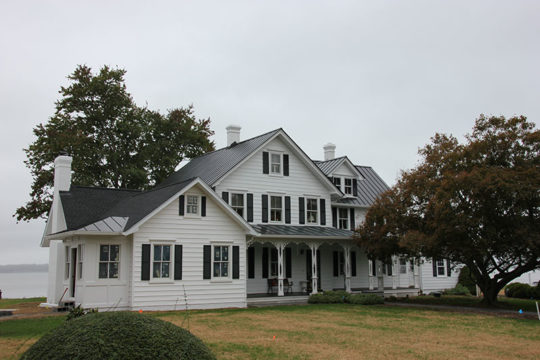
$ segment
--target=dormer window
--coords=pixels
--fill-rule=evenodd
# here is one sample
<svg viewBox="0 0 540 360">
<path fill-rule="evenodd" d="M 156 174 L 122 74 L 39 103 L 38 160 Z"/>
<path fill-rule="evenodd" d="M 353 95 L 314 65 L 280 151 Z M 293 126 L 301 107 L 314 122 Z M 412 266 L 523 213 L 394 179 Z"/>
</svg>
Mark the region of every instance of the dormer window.
<svg viewBox="0 0 540 360">
<path fill-rule="evenodd" d="M 344 193 L 350 195 L 352 195 L 353 191 L 353 186 L 352 184 L 353 182 L 351 178 L 345 178 L 344 181 Z"/>
<path fill-rule="evenodd" d="M 333 182 L 336 187 L 340 189 L 341 189 L 341 178 L 337 177 L 333 177 Z"/>
<path fill-rule="evenodd" d="M 271 174 L 281 174 L 281 154 L 275 153 L 271 153 L 270 158 L 270 164 Z"/>
</svg>

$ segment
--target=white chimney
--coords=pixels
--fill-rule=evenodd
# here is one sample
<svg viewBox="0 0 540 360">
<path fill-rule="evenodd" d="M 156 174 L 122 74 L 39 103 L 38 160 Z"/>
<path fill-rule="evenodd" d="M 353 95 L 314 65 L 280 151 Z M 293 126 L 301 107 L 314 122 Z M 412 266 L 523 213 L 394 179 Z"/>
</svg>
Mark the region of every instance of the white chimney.
<svg viewBox="0 0 540 360">
<path fill-rule="evenodd" d="M 335 157 L 335 153 L 336 145 L 335 145 L 331 143 L 327 143 L 323 148 L 324 150 L 324 159 L 325 161 L 329 160 L 333 160 Z"/>
<path fill-rule="evenodd" d="M 55 159 L 54 164 L 54 192 L 61 191 L 69 191 L 71 183 L 71 169 L 72 157 L 64 155 L 60 155 Z"/>
<path fill-rule="evenodd" d="M 226 127 L 227 133 L 227 146 L 231 146 L 234 143 L 239 143 L 240 141 L 240 133 L 241 127 L 237 125 L 228 125 L 230 126 Z"/>
</svg>

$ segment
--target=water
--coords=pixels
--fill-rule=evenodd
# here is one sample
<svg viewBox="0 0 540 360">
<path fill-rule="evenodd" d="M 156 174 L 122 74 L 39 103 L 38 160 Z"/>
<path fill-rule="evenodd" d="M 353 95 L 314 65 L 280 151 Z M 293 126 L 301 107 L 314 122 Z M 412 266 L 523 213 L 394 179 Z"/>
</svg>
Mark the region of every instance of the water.
<svg viewBox="0 0 540 360">
<path fill-rule="evenodd" d="M 45 297 L 47 292 L 48 278 L 48 272 L 25 272 L 23 273 L 0 273 L 0 289 L 2 292 L 2 298 Z"/>
</svg>

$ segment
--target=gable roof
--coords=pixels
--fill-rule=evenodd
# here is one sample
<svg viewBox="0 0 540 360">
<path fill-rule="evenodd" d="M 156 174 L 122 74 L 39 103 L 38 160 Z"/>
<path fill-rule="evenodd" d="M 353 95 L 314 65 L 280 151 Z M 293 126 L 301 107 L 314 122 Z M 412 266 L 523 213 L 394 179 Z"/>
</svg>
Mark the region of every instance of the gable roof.
<svg viewBox="0 0 540 360">
<path fill-rule="evenodd" d="M 344 163 L 349 166 L 352 171 L 357 173 L 360 178 L 362 174 L 358 170 L 354 164 L 349 160 L 347 156 L 343 156 L 331 160 L 327 160 L 323 161 L 314 160 L 314 162 L 321 170 L 327 176 L 329 176 Z"/>
</svg>

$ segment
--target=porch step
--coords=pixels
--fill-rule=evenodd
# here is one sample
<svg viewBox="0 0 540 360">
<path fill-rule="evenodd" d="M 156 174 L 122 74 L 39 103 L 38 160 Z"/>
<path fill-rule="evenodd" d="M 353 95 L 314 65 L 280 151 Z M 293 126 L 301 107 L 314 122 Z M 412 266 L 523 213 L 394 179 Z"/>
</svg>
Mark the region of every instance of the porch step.
<svg viewBox="0 0 540 360">
<path fill-rule="evenodd" d="M 300 305 L 307 304 L 308 298 L 307 294 L 300 296 L 282 296 L 262 297 L 248 298 L 247 303 L 248 307 L 264 307 L 268 306 L 289 305 Z"/>
<path fill-rule="evenodd" d="M 59 303 L 57 309 L 56 307 L 56 311 L 61 312 L 65 312 L 70 310 L 74 308 L 75 306 L 75 302 L 73 301 L 63 301 Z"/>
</svg>

